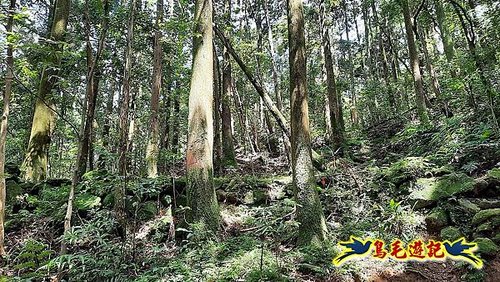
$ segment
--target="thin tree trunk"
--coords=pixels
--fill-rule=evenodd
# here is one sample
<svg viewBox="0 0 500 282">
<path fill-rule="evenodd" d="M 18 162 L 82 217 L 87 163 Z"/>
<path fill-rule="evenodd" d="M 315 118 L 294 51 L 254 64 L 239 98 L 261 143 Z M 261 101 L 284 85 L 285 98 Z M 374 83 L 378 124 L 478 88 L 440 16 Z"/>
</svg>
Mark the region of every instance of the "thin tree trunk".
<svg viewBox="0 0 500 282">
<path fill-rule="evenodd" d="M 48 156 L 51 139 L 55 123 L 55 106 L 53 101 L 52 92 L 58 80 L 61 61 L 62 41 L 66 32 L 70 6 L 70 0 L 56 0 L 54 8 L 54 14 L 48 43 L 52 51 L 47 55 L 51 65 L 42 70 L 31 130 L 27 153 L 22 166 L 23 170 L 23 178 L 28 181 L 37 182 L 44 180 L 47 176 L 48 160 Z"/>
<path fill-rule="evenodd" d="M 146 159 L 147 163 L 148 177 L 153 178 L 157 177 L 158 171 L 159 139 L 159 123 L 158 119 L 159 101 L 159 97 L 161 92 L 162 76 L 162 57 L 163 55 L 161 39 L 162 40 L 160 25 L 163 19 L 163 0 L 157 0 L 157 16 L 155 26 L 153 64 L 153 72 L 151 102 L 151 114 L 150 119 L 149 140 L 146 152 Z"/>
<path fill-rule="evenodd" d="M 4 244 L 4 224 L 5 216 L 6 194 L 5 167 L 5 152 L 7 132 L 8 120 L 10 108 L 10 99 L 12 92 L 13 73 L 14 69 L 13 50 L 13 42 L 10 42 L 7 38 L 7 50 L 6 65 L 7 67 L 5 81 L 5 91 L 3 97 L 3 111 L 0 126 L 0 258 L 6 255 Z M 13 29 L 16 0 L 10 0 L 6 28 L 7 35 L 8 34 L 12 33 Z"/>
<path fill-rule="evenodd" d="M 299 228 L 298 241 L 300 245 L 317 244 L 321 244 L 326 238 L 326 225 L 319 197 L 316 191 L 315 179 L 312 162 L 311 140 L 309 128 L 308 101 L 306 72 L 305 42 L 303 9 L 301 0 L 288 0 L 288 32 L 290 76 L 291 116 L 291 144 L 292 166 L 293 182 L 295 194 L 297 202 L 297 219 L 300 225 Z"/>
<path fill-rule="evenodd" d="M 136 0 L 129 0 L 129 17 L 127 31 L 124 72 L 122 84 L 122 90 L 120 104 L 120 109 L 119 126 L 120 138 L 118 152 L 118 165 L 119 175 L 125 178 L 122 185 L 116 185 L 114 198 L 115 198 L 114 207 L 117 219 L 121 227 L 124 235 L 126 232 L 125 190 L 126 186 L 127 166 L 128 165 L 127 156 L 129 149 L 128 147 L 129 123 L 130 84 L 131 76 L 132 52 L 133 53 L 132 45 L 134 36 L 134 27 L 136 4 Z"/>
<path fill-rule="evenodd" d="M 422 49 L 426 63 L 426 69 L 430 76 L 431 80 L 431 88 L 437 99 L 441 107 L 442 113 L 447 117 L 452 117 L 453 115 L 450 109 L 447 101 L 443 99 L 437 75 L 434 69 L 428 49 L 427 36 L 426 31 L 424 31 L 419 28 L 420 32 L 419 31 L 419 36 Z"/>
<path fill-rule="evenodd" d="M 87 75 L 86 100 L 88 101 L 86 110 L 84 126 L 80 135 L 80 139 L 75 167 L 73 174 L 72 183 L 69 194 L 66 213 L 64 221 L 64 233 L 70 232 L 71 226 L 71 221 L 75 188 L 81 180 L 82 175 L 85 173 L 87 164 L 89 150 L 90 138 L 93 125 L 95 109 L 97 98 L 97 89 L 98 79 L 95 75 L 99 73 L 98 68 L 98 63 L 104 47 L 107 30 L 109 6 L 109 2 L 105 0 L 104 4 L 105 10 L 104 9 L 103 27 L 101 35 L 99 40 L 98 47 L 95 57 L 92 56 L 92 51 L 89 37 L 87 37 L 87 58 L 89 67 Z M 61 245 L 61 253 L 66 253 L 66 245 L 63 241 Z M 86 19 L 89 20 L 88 2 L 86 2 Z M 87 29 L 91 29 L 88 21 L 87 23 Z"/>
<path fill-rule="evenodd" d="M 226 46 L 224 46 L 223 51 L 222 78 L 222 97 L 221 101 L 222 131 L 222 162 L 224 166 L 232 166 L 236 165 L 234 145 L 232 130 L 232 119 L 230 107 L 230 101 L 232 86 L 232 74 L 230 56 Z M 224 0 L 224 20 L 227 26 L 230 24 L 231 16 L 231 0 Z"/>
<path fill-rule="evenodd" d="M 213 65 L 214 71 L 214 130 L 214 168 L 215 174 L 220 174 L 222 169 L 222 155 L 221 130 L 222 132 L 221 123 L 221 74 L 219 66 L 219 61 L 216 53 L 215 44 L 214 45 L 214 67 Z"/>
<path fill-rule="evenodd" d="M 339 121 L 339 105 L 337 93 L 337 88 L 335 78 L 330 42 L 329 30 L 326 24 L 325 3 L 322 1 L 320 8 L 320 25 L 322 36 L 322 44 L 327 86 L 327 101 L 329 113 L 328 115 L 330 119 L 329 122 L 332 129 L 330 136 L 330 141 L 333 146 L 333 150 L 336 151 L 343 146 L 343 133 Z"/>
<path fill-rule="evenodd" d="M 408 0 L 400 0 L 399 2 L 402 8 L 403 13 L 408 47 L 410 59 L 411 70 L 413 75 L 415 88 L 416 102 L 417 113 L 422 124 L 428 124 L 429 122 L 426 105 L 425 104 L 425 93 L 424 91 L 422 77 L 419 66 L 419 61 L 415 39 L 413 31 L 413 24 L 408 3 Z"/>
</svg>

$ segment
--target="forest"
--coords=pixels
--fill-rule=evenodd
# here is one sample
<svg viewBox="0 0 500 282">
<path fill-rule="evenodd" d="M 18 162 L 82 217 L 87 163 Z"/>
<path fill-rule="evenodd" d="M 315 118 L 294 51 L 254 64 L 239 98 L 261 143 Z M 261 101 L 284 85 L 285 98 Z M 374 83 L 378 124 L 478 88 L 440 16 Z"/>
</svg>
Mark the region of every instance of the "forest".
<svg viewBox="0 0 500 282">
<path fill-rule="evenodd" d="M 2 116 L 0 124 L 0 281 L 500 281 L 500 36 L 500 0 L 127 0 L 0 0 L 0 79 Z M 417 256 L 416 245 L 426 243 L 420 249 L 429 259 Z"/>
</svg>

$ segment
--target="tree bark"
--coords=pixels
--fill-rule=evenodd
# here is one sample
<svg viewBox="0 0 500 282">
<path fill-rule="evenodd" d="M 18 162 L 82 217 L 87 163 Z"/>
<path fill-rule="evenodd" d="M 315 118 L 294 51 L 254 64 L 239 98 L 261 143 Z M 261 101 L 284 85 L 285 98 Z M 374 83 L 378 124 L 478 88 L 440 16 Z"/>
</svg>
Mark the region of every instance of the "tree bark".
<svg viewBox="0 0 500 282">
<path fill-rule="evenodd" d="M 326 239 L 326 224 L 318 194 L 315 189 L 315 179 L 312 162 L 311 140 L 309 128 L 308 103 L 308 95 L 307 91 L 304 22 L 302 0 L 288 0 L 288 32 L 290 76 L 291 116 L 291 144 L 292 166 L 293 182 L 295 194 L 297 202 L 297 219 L 300 224 L 299 229 L 298 241 L 300 245 L 316 244 L 320 244 Z"/>
<path fill-rule="evenodd" d="M 193 41 L 193 63 L 189 97 L 188 132 L 188 139 L 186 157 L 187 183 L 187 200 L 189 208 L 188 219 L 193 222 L 202 224 L 204 228 L 216 232 L 219 226 L 219 214 L 218 205 L 213 184 L 213 113 L 212 109 L 213 101 L 213 57 L 212 14 L 212 0 L 196 0 L 194 17 L 195 27 Z"/>
<path fill-rule="evenodd" d="M 157 177 L 158 171 L 159 139 L 159 123 L 158 119 L 159 101 L 159 97 L 161 92 L 162 78 L 162 58 L 163 54 L 162 47 L 162 37 L 160 27 L 160 25 L 163 19 L 163 0 L 157 0 L 157 13 L 155 26 L 153 64 L 152 92 L 151 97 L 151 105 L 150 103 L 151 110 L 149 136 L 149 140 L 146 152 L 146 158 L 148 174 L 148 177 L 153 178 Z"/>
<path fill-rule="evenodd" d="M 49 149 L 52 135 L 55 124 L 55 117 L 54 104 L 52 96 L 52 92 L 58 80 L 61 60 L 62 45 L 62 41 L 66 32 L 70 6 L 70 0 L 56 0 L 54 8 L 54 14 L 48 43 L 51 47 L 52 51 L 48 55 L 51 65 L 42 70 L 31 130 L 27 153 L 22 166 L 23 170 L 23 177 L 26 181 L 37 182 L 44 180 L 47 176 L 48 160 Z"/>
<path fill-rule="evenodd" d="M 136 6 L 136 0 L 129 0 L 129 17 L 127 31 L 125 57 L 124 72 L 122 84 L 122 90 L 120 104 L 119 126 L 120 138 L 118 152 L 118 165 L 119 175 L 124 178 L 127 176 L 127 169 L 128 163 L 127 158 L 129 142 L 129 120 L 130 87 L 131 73 L 132 55 L 133 51 L 132 46 L 134 35 L 134 26 Z M 126 179 L 125 179 L 122 185 L 117 185 L 115 188 L 114 199 L 115 197 L 114 207 L 117 219 L 125 235 L 126 225 L 125 197 Z"/>
<path fill-rule="evenodd" d="M 7 132 L 8 120 L 10 109 L 10 99 L 12 92 L 12 84 L 14 76 L 13 73 L 14 69 L 13 50 L 13 42 L 10 41 L 8 37 L 13 31 L 14 19 L 16 0 L 10 0 L 6 28 L 7 40 L 7 48 L 6 65 L 7 67 L 5 81 L 5 89 L 3 97 L 3 109 L 0 126 L 0 258 L 6 255 L 4 244 L 4 224 L 5 216 L 6 194 L 5 167 L 5 152 Z"/>
<path fill-rule="evenodd" d="M 214 43 L 214 63 L 214 100 L 214 161 L 214 174 L 220 174 L 222 169 L 222 152 L 221 133 L 222 129 L 221 124 L 221 75 L 220 71 L 219 62 Z"/>
<path fill-rule="evenodd" d="M 104 15 L 102 27 L 103 27 L 101 35 L 99 40 L 98 47 L 95 57 L 92 56 L 92 52 L 89 35 L 90 29 L 89 20 L 88 2 L 86 2 L 87 38 L 87 58 L 89 67 L 87 75 L 86 97 L 87 101 L 87 105 L 84 125 L 81 133 L 75 168 L 73 172 L 72 184 L 70 190 L 67 204 L 67 208 L 64 223 L 64 232 L 66 233 L 70 231 L 71 227 L 71 221 L 75 189 L 86 170 L 89 153 L 90 138 L 93 125 L 95 109 L 97 98 L 97 85 L 99 82 L 99 77 L 98 62 L 104 48 L 108 22 L 109 2 L 106 0 L 104 3 Z M 62 242 L 61 249 L 61 253 L 66 253 L 66 245 Z"/>
<path fill-rule="evenodd" d="M 320 25 L 322 36 L 322 44 L 327 86 L 327 95 L 330 123 L 332 131 L 330 135 L 330 141 L 333 146 L 333 150 L 336 151 L 342 147 L 343 141 L 343 133 L 339 121 L 341 117 L 339 115 L 339 105 L 337 93 L 337 88 L 335 78 L 330 42 L 329 31 L 326 25 L 325 4 L 323 1 L 320 5 Z"/>
<path fill-rule="evenodd" d="M 222 127 L 222 162 L 224 166 L 232 166 L 236 165 L 235 152 L 232 131 L 232 119 L 230 107 L 230 98 L 232 94 L 232 75 L 230 55 L 225 45 L 223 48 L 222 78 L 222 94 L 221 105 Z M 230 26 L 231 14 L 231 0 L 224 0 L 224 19 L 226 26 Z"/>
<path fill-rule="evenodd" d="M 419 61 L 415 39 L 413 31 L 413 23 L 408 3 L 408 0 L 398 0 L 402 8 L 404 18 L 405 28 L 409 53 L 411 69 L 413 75 L 415 91 L 416 99 L 416 106 L 418 115 L 421 123 L 424 124 L 428 124 L 429 122 L 426 105 L 425 104 L 425 93 L 424 91 L 422 77 L 419 66 Z"/>
</svg>

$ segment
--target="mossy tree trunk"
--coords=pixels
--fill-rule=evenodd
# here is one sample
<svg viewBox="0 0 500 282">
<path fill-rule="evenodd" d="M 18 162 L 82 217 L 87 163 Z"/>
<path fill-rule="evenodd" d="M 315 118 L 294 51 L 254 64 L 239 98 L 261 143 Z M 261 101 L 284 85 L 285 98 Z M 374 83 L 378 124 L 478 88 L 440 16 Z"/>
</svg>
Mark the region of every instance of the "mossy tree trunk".
<svg viewBox="0 0 500 282">
<path fill-rule="evenodd" d="M 291 113 L 291 146 L 292 164 L 293 182 L 297 203 L 297 219 L 300 224 L 298 242 L 302 245 L 322 242 L 326 236 L 326 224 L 318 194 L 315 189 L 315 179 L 312 162 L 311 140 L 309 126 L 308 101 L 306 74 L 305 40 L 304 27 L 303 8 L 301 0 L 288 0 L 288 33 L 289 49 L 290 79 Z"/>
<path fill-rule="evenodd" d="M 404 19 L 405 30 L 406 34 L 410 60 L 410 65 L 413 76 L 414 82 L 417 113 L 422 124 L 428 124 L 429 120 L 425 103 L 425 94 L 423 86 L 423 81 L 421 73 L 419 66 L 419 61 L 413 28 L 414 23 L 413 22 L 409 7 L 408 0 L 399 0 L 399 4 L 401 5 L 403 13 Z"/>
<path fill-rule="evenodd" d="M 157 11 L 155 27 L 153 59 L 153 76 L 152 80 L 151 107 L 150 125 L 149 134 L 149 140 L 146 152 L 146 157 L 148 176 L 152 178 L 156 177 L 158 173 L 159 138 L 159 122 L 158 117 L 159 103 L 159 99 L 161 91 L 162 75 L 162 46 L 161 41 L 162 39 L 160 27 L 163 17 L 163 0 L 157 0 Z"/>
<path fill-rule="evenodd" d="M 0 258 L 6 255 L 4 244 L 4 226 L 6 198 L 5 164 L 5 151 L 7 132 L 8 120 L 10 108 L 10 98 L 12 93 L 13 71 L 14 66 L 13 53 L 13 43 L 7 37 L 7 49 L 6 64 L 7 68 L 5 80 L 5 89 L 3 97 L 3 109 L 0 126 Z M 14 19 L 14 12 L 16 4 L 16 0 L 10 0 L 6 28 L 6 32 L 9 36 L 13 29 Z"/>
<path fill-rule="evenodd" d="M 218 205 L 213 184 L 213 114 L 212 110 L 213 102 L 213 67 L 212 0 L 197 0 L 195 6 L 194 22 L 196 23 L 193 40 L 193 62 L 189 96 L 188 135 L 186 158 L 187 180 L 187 198 L 190 209 L 188 219 L 194 223 L 202 223 L 208 230 L 216 231 L 219 226 L 219 214 Z"/>
<path fill-rule="evenodd" d="M 56 0 L 53 14 L 54 14 L 49 37 L 52 50 L 53 51 L 47 54 L 49 63 L 42 71 L 35 108 L 27 152 L 22 166 L 23 170 L 23 178 L 28 181 L 37 182 L 43 180 L 47 177 L 48 157 L 51 138 L 55 124 L 55 106 L 52 97 L 52 92 L 58 82 L 60 63 L 61 63 L 62 41 L 66 32 L 70 6 L 70 0 Z"/>
</svg>

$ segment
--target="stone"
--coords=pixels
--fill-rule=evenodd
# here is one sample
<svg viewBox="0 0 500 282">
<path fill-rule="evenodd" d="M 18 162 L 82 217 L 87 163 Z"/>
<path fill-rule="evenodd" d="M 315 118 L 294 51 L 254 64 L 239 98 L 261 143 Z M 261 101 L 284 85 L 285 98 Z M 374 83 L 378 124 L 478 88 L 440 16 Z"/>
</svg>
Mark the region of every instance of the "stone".
<svg viewBox="0 0 500 282">
<path fill-rule="evenodd" d="M 453 173 L 438 178 L 434 177 L 428 178 L 417 178 L 415 186 L 417 187 L 410 194 L 409 198 L 415 201 L 415 208 L 421 208 L 432 204 L 439 200 L 448 198 L 452 196 L 473 190 L 475 182 L 473 178 L 461 173 Z"/>
<path fill-rule="evenodd" d="M 489 218 L 496 217 L 500 216 L 500 208 L 494 208 L 496 209 L 492 209 L 482 210 L 475 214 L 472 219 L 472 224 L 477 225 L 489 219 Z"/>
<path fill-rule="evenodd" d="M 481 209 L 477 205 L 473 203 L 469 200 L 463 198 L 459 198 L 461 199 L 458 199 L 458 204 L 466 211 L 472 214 L 474 214 L 480 211 Z"/>
<path fill-rule="evenodd" d="M 428 232 L 438 232 L 440 229 L 448 224 L 448 216 L 447 214 L 444 210 L 436 208 L 431 211 L 431 212 L 425 219 L 426 224 Z"/>
<path fill-rule="evenodd" d="M 9 203 L 13 202 L 14 199 L 18 196 L 22 194 L 23 194 L 23 189 L 21 185 L 20 185 L 16 182 L 12 180 L 8 180 L 7 182 L 6 180 L 6 202 Z"/>
<path fill-rule="evenodd" d="M 448 227 L 443 228 L 440 233 L 440 236 L 442 240 L 447 240 L 451 242 L 452 242 L 462 237 L 463 237 L 463 235 L 460 230 L 456 227 L 452 226 L 448 226 Z"/>
<path fill-rule="evenodd" d="M 478 246 L 478 253 L 486 255 L 490 255 L 492 256 L 497 254 L 499 250 L 499 249 L 498 245 L 494 243 L 491 239 L 487 238 L 476 238 L 473 242 L 477 244 Z"/>
<path fill-rule="evenodd" d="M 478 199 L 470 199 L 473 203 L 477 205 L 480 209 L 487 209 L 500 208 L 500 199 L 482 198 Z"/>
</svg>

